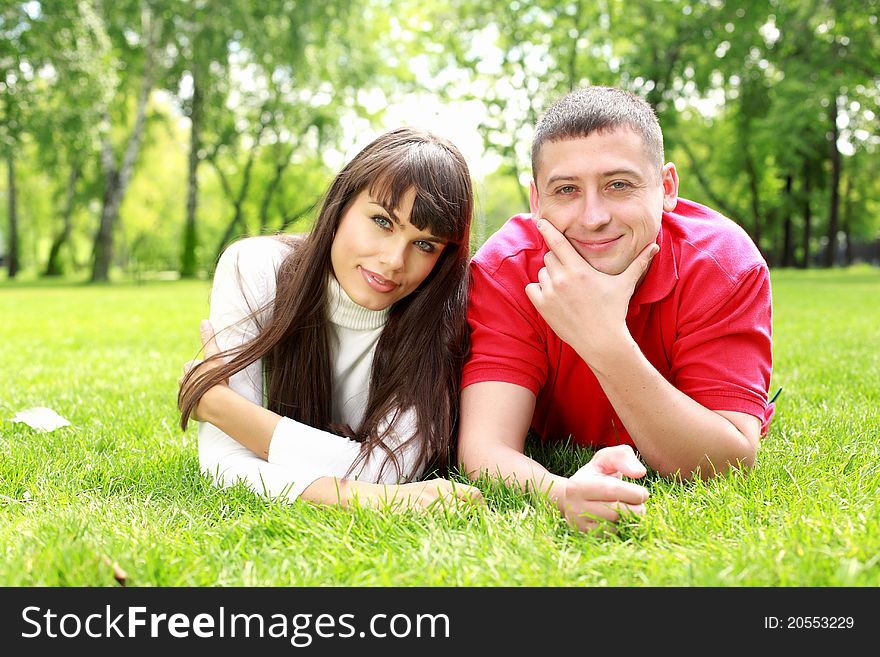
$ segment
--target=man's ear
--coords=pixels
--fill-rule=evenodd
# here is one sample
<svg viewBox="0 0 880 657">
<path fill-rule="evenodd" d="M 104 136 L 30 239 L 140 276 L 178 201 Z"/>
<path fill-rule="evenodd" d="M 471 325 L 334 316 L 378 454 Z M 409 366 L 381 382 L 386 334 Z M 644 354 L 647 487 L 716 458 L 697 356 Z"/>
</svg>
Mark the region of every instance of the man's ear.
<svg viewBox="0 0 880 657">
<path fill-rule="evenodd" d="M 529 195 L 530 209 L 531 213 L 536 214 L 539 210 L 540 205 L 539 204 L 538 193 L 534 179 L 530 180 Z"/>
<path fill-rule="evenodd" d="M 661 181 L 663 189 L 663 210 L 668 212 L 673 210 L 677 204 L 679 182 L 674 163 L 670 163 L 665 164 L 661 172 Z"/>
</svg>

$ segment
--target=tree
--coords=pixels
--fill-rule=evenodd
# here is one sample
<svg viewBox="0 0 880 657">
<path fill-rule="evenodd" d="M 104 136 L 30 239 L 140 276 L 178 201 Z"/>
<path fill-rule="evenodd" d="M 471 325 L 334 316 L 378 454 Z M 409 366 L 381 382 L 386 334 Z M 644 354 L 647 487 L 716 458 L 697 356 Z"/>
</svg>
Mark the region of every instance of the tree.
<svg viewBox="0 0 880 657">
<path fill-rule="evenodd" d="M 95 236 L 91 282 L 107 281 L 114 254 L 114 233 L 119 215 L 119 209 L 130 181 L 143 136 L 147 104 L 155 82 L 161 39 L 163 35 L 162 14 L 147 1 L 124 7 L 114 4 L 114 10 L 105 15 L 94 12 L 83 2 L 79 7 L 93 32 L 97 53 L 101 58 L 110 62 L 108 79 L 119 82 L 119 90 L 108 86 L 107 93 L 99 100 L 102 117 L 101 132 L 101 165 L 104 176 L 104 190 L 99 227 Z M 116 93 L 120 93 L 123 99 L 127 101 L 132 83 L 137 85 L 133 126 L 127 131 L 121 156 L 117 155 L 112 137 L 113 115 L 111 104 Z M 131 23 L 139 26 L 139 32 L 131 36 L 131 25 L 126 19 L 139 15 L 139 21 Z M 114 53 L 114 48 L 126 55 L 125 67 L 121 67 L 122 55 Z M 126 37 L 135 42 L 133 46 L 127 46 Z M 140 69 L 134 74 L 128 73 L 133 69 Z"/>
<path fill-rule="evenodd" d="M 27 129 L 26 117 L 33 98 L 34 75 L 40 66 L 41 50 L 33 45 L 38 41 L 32 30 L 32 17 L 23 5 L 5 6 L 0 14 L 0 154 L 6 166 L 7 178 L 7 243 L 6 264 L 9 279 L 15 278 L 20 270 L 19 251 L 19 223 L 17 197 L 16 159 L 22 148 L 22 142 Z"/>
</svg>

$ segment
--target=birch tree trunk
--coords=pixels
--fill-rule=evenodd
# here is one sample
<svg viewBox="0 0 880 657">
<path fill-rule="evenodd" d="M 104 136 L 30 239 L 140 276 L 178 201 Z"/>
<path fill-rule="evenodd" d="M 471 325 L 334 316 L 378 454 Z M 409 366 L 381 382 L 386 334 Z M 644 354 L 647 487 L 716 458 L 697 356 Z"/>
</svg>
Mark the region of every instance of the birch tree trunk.
<svg viewBox="0 0 880 657">
<path fill-rule="evenodd" d="M 188 185 L 186 211 L 186 219 L 183 236 L 180 274 L 182 278 L 195 278 L 197 268 L 196 255 L 196 250 L 198 242 L 196 219 L 198 196 L 198 179 L 197 172 L 200 159 L 202 119 L 203 113 L 203 97 L 201 76 L 197 72 L 197 66 L 193 66 L 192 76 L 193 88 L 190 117 L 191 121 L 191 138 L 188 167 Z"/>
<path fill-rule="evenodd" d="M 135 162 L 140 150 L 145 126 L 146 109 L 154 81 L 155 34 L 151 17 L 146 10 L 143 17 L 145 40 L 145 64 L 137 104 L 135 122 L 128 139 L 121 163 L 117 169 L 109 131 L 104 132 L 102 144 L 102 166 L 105 176 L 105 187 L 100 224 L 94 242 L 91 282 L 106 282 L 109 278 L 109 271 L 114 255 L 114 235 L 119 216 L 119 211 L 132 175 Z M 109 110 L 104 108 L 105 122 L 109 125 Z"/>
</svg>

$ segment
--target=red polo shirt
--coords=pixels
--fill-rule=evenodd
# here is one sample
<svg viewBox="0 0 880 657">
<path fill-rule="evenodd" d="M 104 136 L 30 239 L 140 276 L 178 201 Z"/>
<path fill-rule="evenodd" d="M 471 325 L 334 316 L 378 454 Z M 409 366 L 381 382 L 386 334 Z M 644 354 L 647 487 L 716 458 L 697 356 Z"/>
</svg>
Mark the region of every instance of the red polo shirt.
<svg viewBox="0 0 880 657">
<path fill-rule="evenodd" d="M 677 388 L 708 409 L 744 412 L 762 419 L 764 435 L 774 408 L 766 402 L 771 372 L 771 298 L 768 267 L 751 239 L 738 225 L 709 208 L 681 198 L 673 212 L 664 212 L 657 241 L 660 246 L 642 283 L 631 299 L 626 321 L 631 334 L 650 363 Z M 536 281 L 547 248 L 529 215 L 515 215 L 478 250 L 471 263 L 472 285 L 468 313 L 473 348 L 463 371 L 462 387 L 482 381 L 503 381 L 529 388 L 538 397 L 531 428 L 544 439 L 572 438 L 573 443 L 598 447 L 633 442 L 589 367 L 544 321 L 525 294 L 525 285 Z"/>
</svg>

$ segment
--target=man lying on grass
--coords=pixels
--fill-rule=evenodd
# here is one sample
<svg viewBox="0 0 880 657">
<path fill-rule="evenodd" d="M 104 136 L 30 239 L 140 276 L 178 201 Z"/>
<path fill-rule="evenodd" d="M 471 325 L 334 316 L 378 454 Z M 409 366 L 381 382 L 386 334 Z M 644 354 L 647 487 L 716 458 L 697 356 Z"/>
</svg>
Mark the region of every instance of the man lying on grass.
<svg viewBox="0 0 880 657">
<path fill-rule="evenodd" d="M 473 279 L 468 314 L 473 348 L 463 371 L 458 458 L 471 478 L 487 473 L 549 494 L 567 520 L 584 531 L 615 524 L 621 511 L 643 513 L 648 490 L 621 477 L 642 477 L 647 471 L 631 448 L 635 447 L 648 466 L 667 476 L 710 476 L 737 465 L 751 465 L 774 410 L 767 397 L 771 368 L 771 299 L 768 266 L 743 229 L 709 208 L 678 197 L 678 176 L 674 164 L 664 162 L 662 132 L 652 108 L 637 97 L 614 88 L 592 87 L 575 91 L 553 104 L 538 123 L 532 149 L 531 215 L 515 215 L 481 247 L 470 265 Z M 529 428 L 543 440 L 571 439 L 576 444 L 602 447 L 587 465 L 570 478 L 555 475 L 522 453 Z"/>
</svg>

